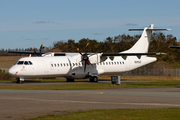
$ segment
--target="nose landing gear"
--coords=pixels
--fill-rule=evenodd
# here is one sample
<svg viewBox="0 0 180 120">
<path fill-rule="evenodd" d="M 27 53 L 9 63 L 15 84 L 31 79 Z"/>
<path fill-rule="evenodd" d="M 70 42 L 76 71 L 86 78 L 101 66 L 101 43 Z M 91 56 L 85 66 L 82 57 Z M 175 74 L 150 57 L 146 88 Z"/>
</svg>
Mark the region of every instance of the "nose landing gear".
<svg viewBox="0 0 180 120">
<path fill-rule="evenodd" d="M 24 78 L 16 78 L 17 82 L 15 83 L 19 84 L 23 84 L 24 80 Z"/>
</svg>

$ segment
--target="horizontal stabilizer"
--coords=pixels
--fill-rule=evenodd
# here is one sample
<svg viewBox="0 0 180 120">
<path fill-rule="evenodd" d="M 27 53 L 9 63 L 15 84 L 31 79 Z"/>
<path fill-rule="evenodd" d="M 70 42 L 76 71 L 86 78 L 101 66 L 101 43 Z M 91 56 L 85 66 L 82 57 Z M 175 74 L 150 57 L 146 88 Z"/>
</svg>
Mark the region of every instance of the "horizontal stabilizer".
<svg viewBox="0 0 180 120">
<path fill-rule="evenodd" d="M 152 29 L 150 28 L 145 30 L 150 31 L 169 31 L 173 29 Z M 129 31 L 143 31 L 145 29 L 129 29 Z"/>
</svg>

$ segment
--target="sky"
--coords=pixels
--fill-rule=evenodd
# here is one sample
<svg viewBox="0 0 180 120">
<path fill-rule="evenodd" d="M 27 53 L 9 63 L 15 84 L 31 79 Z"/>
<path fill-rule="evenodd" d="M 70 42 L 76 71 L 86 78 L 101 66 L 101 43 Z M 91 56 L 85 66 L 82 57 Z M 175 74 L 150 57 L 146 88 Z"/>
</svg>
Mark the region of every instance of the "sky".
<svg viewBox="0 0 180 120">
<path fill-rule="evenodd" d="M 172 31 L 162 32 L 166 35 L 171 34 L 175 37 L 180 41 L 180 1 L 178 0 L 113 0 L 0 0 L 0 49 L 6 49 L 27 48 L 34 47 L 39 48 L 42 42 L 46 47 L 53 47 L 53 43 L 59 41 L 63 41 L 65 42 L 72 38 L 76 43 L 81 39 L 85 38 L 94 39 L 98 41 L 104 41 L 108 37 L 112 37 L 124 34 L 134 35 L 142 33 L 140 32 L 128 31 L 129 28 L 142 28 L 147 27 L 153 23 L 155 28 L 164 28 L 173 29 Z"/>
</svg>

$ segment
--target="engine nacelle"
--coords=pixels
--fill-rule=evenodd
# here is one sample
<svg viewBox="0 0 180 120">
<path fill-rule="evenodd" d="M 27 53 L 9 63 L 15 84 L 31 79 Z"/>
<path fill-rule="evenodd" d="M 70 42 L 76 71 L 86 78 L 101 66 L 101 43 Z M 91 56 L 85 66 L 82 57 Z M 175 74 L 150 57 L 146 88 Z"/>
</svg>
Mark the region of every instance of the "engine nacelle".
<svg viewBox="0 0 180 120">
<path fill-rule="evenodd" d="M 108 58 L 106 56 L 102 56 L 102 54 L 101 53 L 97 53 L 99 54 L 89 55 L 89 59 L 90 63 L 94 64 L 102 62 L 106 60 Z"/>
</svg>

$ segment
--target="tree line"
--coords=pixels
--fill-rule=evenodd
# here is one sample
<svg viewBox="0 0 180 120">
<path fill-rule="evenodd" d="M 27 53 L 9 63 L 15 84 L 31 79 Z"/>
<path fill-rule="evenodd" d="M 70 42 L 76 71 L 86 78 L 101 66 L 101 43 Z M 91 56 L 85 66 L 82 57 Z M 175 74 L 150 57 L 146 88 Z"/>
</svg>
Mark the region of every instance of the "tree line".
<svg viewBox="0 0 180 120">
<path fill-rule="evenodd" d="M 77 48 L 79 48 L 81 52 L 85 52 L 85 47 L 89 42 L 88 51 L 88 52 L 97 53 L 102 53 L 100 52 L 107 53 L 117 53 L 128 49 L 132 47 L 137 41 L 141 36 L 142 35 L 134 35 L 134 36 L 123 34 L 124 35 L 120 35 L 113 37 L 108 37 L 103 41 L 99 41 L 86 38 L 84 38 L 80 40 L 77 42 L 75 42 L 75 40 L 70 39 L 66 42 L 62 41 L 58 41 L 54 42 L 52 48 L 45 47 L 45 51 L 47 52 L 51 50 L 51 49 L 55 49 L 62 52 L 77 52 Z M 167 53 L 167 55 L 164 55 L 156 56 L 158 60 L 162 62 L 162 61 L 166 62 L 170 64 L 174 64 L 178 66 L 180 66 L 180 50 L 178 49 L 170 49 L 169 46 L 178 46 L 178 43 L 177 38 L 170 34 L 166 35 L 164 33 L 160 32 L 155 32 L 157 33 L 153 33 L 151 39 L 149 48 L 149 52 L 160 52 Z M 0 50 L 0 55 L 13 55 L 11 54 L 7 54 L 7 50 Z M 26 48 L 28 49 L 24 49 L 24 51 L 32 51 L 32 48 Z M 22 49 L 17 49 L 13 51 L 22 51 Z"/>
</svg>

